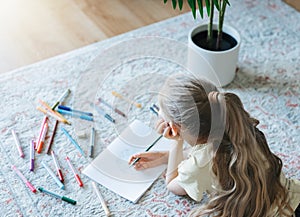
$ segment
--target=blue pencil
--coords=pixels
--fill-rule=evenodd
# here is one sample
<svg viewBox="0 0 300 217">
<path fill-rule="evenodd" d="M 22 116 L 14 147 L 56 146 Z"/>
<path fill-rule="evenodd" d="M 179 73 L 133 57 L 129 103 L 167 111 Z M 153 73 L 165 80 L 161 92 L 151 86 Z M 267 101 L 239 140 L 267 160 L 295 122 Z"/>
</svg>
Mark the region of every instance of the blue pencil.
<svg viewBox="0 0 300 217">
<path fill-rule="evenodd" d="M 60 189 L 65 189 L 64 185 L 57 177 L 49 167 L 43 162 L 41 163 L 47 171 L 57 184 L 58 185 Z"/>
<path fill-rule="evenodd" d="M 79 111 L 81 110 L 76 110 L 66 106 L 60 105 L 59 104 L 58 109 L 66 110 L 64 111 L 70 111 L 70 112 L 82 114 L 82 115 L 93 116 L 93 114 L 89 112 Z"/>
<path fill-rule="evenodd" d="M 103 116 L 107 119 L 113 123 L 115 123 L 115 119 L 112 118 L 109 114 L 105 113 L 106 112 L 97 106 L 91 103 L 91 106 L 95 108 L 98 113 Z"/>
<path fill-rule="evenodd" d="M 159 111 L 159 107 L 155 104 L 153 104 L 152 107 L 158 112 Z"/>
<path fill-rule="evenodd" d="M 67 130 L 62 127 L 61 128 L 61 129 L 64 133 L 69 139 L 75 147 L 79 150 L 82 155 L 84 155 L 84 153 L 80 146 L 79 145 L 71 136 L 67 131 Z"/>
<path fill-rule="evenodd" d="M 150 107 L 150 109 L 154 114 L 158 116 L 158 114 L 154 108 L 152 107 Z"/>
<path fill-rule="evenodd" d="M 124 117 L 126 117 L 126 116 L 123 112 L 109 104 L 101 98 L 98 98 L 98 101 L 103 103 L 105 105 L 110 108 L 114 111 L 120 115 Z"/>
<path fill-rule="evenodd" d="M 57 111 L 61 114 L 65 115 L 69 115 L 73 117 L 75 117 L 85 120 L 89 121 L 93 121 L 93 117 L 91 116 L 81 114 L 66 110 L 65 110 L 58 108 Z"/>
</svg>

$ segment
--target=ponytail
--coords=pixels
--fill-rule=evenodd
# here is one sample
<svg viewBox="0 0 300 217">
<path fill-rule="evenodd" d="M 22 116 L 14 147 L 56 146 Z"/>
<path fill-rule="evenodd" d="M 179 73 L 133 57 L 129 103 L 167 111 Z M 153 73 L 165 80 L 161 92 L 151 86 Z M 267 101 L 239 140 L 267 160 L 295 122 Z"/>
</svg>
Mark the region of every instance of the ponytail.
<svg viewBox="0 0 300 217">
<path fill-rule="evenodd" d="M 212 121 L 211 132 L 215 132 L 215 127 L 213 122 L 218 122 L 214 116 L 214 110 L 221 112 L 218 116 L 220 125 L 223 125 L 223 132 L 221 141 L 217 145 L 213 144 L 212 171 L 218 183 L 215 194 L 213 195 L 208 204 L 192 212 L 190 216 L 200 216 L 214 213 L 214 216 L 225 216 L 238 217 L 243 216 L 247 217 L 254 216 L 260 217 L 273 216 L 276 207 L 280 216 L 292 216 L 292 210 L 288 202 L 287 191 L 280 182 L 280 177 L 282 166 L 281 160 L 271 152 L 264 136 L 262 132 L 257 129 L 258 121 L 250 116 L 248 112 L 245 111 L 242 103 L 238 96 L 232 93 L 218 93 L 214 92 L 207 95 L 210 102 L 212 114 Z M 211 141 L 217 141 L 212 138 Z"/>
<path fill-rule="evenodd" d="M 209 142 L 213 141 L 217 141 L 221 142 L 224 138 L 224 135 L 229 137 L 231 143 L 235 144 L 239 144 L 244 143 L 250 139 L 255 137 L 255 129 L 259 122 L 255 119 L 250 117 L 250 115 L 245 111 L 242 103 L 238 96 L 232 93 L 221 93 L 213 91 L 208 94 L 208 99 L 210 104 L 211 112 L 211 128 L 209 138 Z M 217 147 L 215 142 L 214 151 L 217 151 L 218 145 Z"/>
<path fill-rule="evenodd" d="M 244 196 L 240 195 L 247 203 L 243 204 L 246 207 L 245 212 L 250 216 L 268 216 L 272 207 L 274 208 L 274 203 L 278 208 L 280 216 L 291 216 L 292 210 L 288 203 L 287 191 L 280 182 L 280 178 L 282 167 L 282 161 L 275 155 L 270 150 L 264 135 L 256 126 L 258 125 L 259 121 L 251 117 L 247 111 L 246 112 L 241 101 L 238 96 L 232 93 L 226 93 L 225 95 L 226 109 L 226 122 L 225 131 L 233 147 L 233 156 L 236 155 L 237 159 L 235 165 L 238 177 L 237 181 L 248 183 L 246 194 Z M 257 201 L 258 197 L 262 202 L 259 206 Z M 239 206 L 243 206 L 240 200 Z"/>
</svg>

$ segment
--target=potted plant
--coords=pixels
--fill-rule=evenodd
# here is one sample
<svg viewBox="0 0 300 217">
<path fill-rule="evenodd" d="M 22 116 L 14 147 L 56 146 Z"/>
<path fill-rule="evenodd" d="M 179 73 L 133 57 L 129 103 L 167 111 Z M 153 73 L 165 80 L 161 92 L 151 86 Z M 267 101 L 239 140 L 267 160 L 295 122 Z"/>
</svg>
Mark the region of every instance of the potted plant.
<svg viewBox="0 0 300 217">
<path fill-rule="evenodd" d="M 206 11 L 208 19 L 208 23 L 201 24 L 192 29 L 189 33 L 188 43 L 189 47 L 188 52 L 188 60 L 187 67 L 190 71 L 206 78 L 218 86 L 224 86 L 230 83 L 233 79 L 235 75 L 237 60 L 238 62 L 238 54 L 241 40 L 238 32 L 233 28 L 227 25 L 224 25 L 224 20 L 226 8 L 230 4 L 228 0 L 205 0 Z M 201 18 L 204 18 L 205 7 L 202 0 L 186 0 L 191 9 L 194 19 L 196 19 L 197 6 Z M 178 4 L 180 11 L 182 8 L 184 0 L 172 0 L 172 5 L 175 10 Z M 218 22 L 214 22 L 215 9 L 218 13 Z M 168 0 L 164 0 L 165 4 Z"/>
</svg>

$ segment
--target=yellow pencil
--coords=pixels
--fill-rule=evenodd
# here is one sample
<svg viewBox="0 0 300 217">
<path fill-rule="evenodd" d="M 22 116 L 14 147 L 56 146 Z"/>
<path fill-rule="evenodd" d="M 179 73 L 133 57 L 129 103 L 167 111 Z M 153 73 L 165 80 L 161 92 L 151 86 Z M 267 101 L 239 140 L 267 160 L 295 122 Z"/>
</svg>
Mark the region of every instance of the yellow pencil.
<svg viewBox="0 0 300 217">
<path fill-rule="evenodd" d="M 141 108 L 143 106 L 141 104 L 133 101 L 129 99 L 114 91 L 112 91 L 112 95 L 114 95 L 114 96 L 119 98 L 122 99 L 123 99 L 128 102 L 134 104 L 137 108 Z"/>
<path fill-rule="evenodd" d="M 41 100 L 39 100 L 39 103 L 45 107 L 46 111 L 47 111 L 58 117 L 61 117 L 59 118 L 64 121 L 61 121 L 67 124 L 71 125 L 69 121 L 63 116 L 59 113 L 54 110 L 45 102 Z"/>
<path fill-rule="evenodd" d="M 62 115 L 54 110 L 45 102 L 41 100 L 39 100 L 40 104 L 43 105 L 46 109 L 47 110 L 52 113 L 55 114 L 63 119 L 67 120 L 62 116 Z"/>
<path fill-rule="evenodd" d="M 42 108 L 38 106 L 37 109 L 46 115 L 48 115 L 52 117 L 61 122 L 68 124 L 71 124 L 69 122 L 54 114 L 49 112 L 43 108 Z"/>
</svg>

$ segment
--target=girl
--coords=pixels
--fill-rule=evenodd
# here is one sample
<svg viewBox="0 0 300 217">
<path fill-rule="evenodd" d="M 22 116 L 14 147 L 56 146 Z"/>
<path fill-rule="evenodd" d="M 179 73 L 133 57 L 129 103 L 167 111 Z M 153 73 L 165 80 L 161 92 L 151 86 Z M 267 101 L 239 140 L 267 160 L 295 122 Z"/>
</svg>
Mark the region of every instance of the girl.
<svg viewBox="0 0 300 217">
<path fill-rule="evenodd" d="M 258 121 L 250 116 L 244 109 L 241 101 L 238 96 L 232 93 L 221 93 L 217 91 L 216 87 L 208 82 L 191 77 L 183 76 L 176 76 L 167 80 L 159 95 L 160 118 L 156 127 L 157 131 L 165 137 L 175 141 L 169 152 L 146 152 L 133 155 L 129 161 L 130 165 L 136 158 L 141 158 L 134 166 L 137 171 L 162 164 L 167 162 L 166 182 L 168 190 L 178 195 L 187 195 L 197 201 L 201 201 L 203 192 L 207 192 L 210 196 L 208 203 L 191 211 L 190 216 L 198 216 L 209 215 L 229 217 L 251 217 L 300 216 L 295 209 L 299 209 L 300 195 L 300 181 L 286 178 L 282 172 L 282 161 L 270 151 L 264 135 L 257 127 Z M 184 141 L 191 145 L 191 150 L 186 160 L 183 152 Z"/>
</svg>

